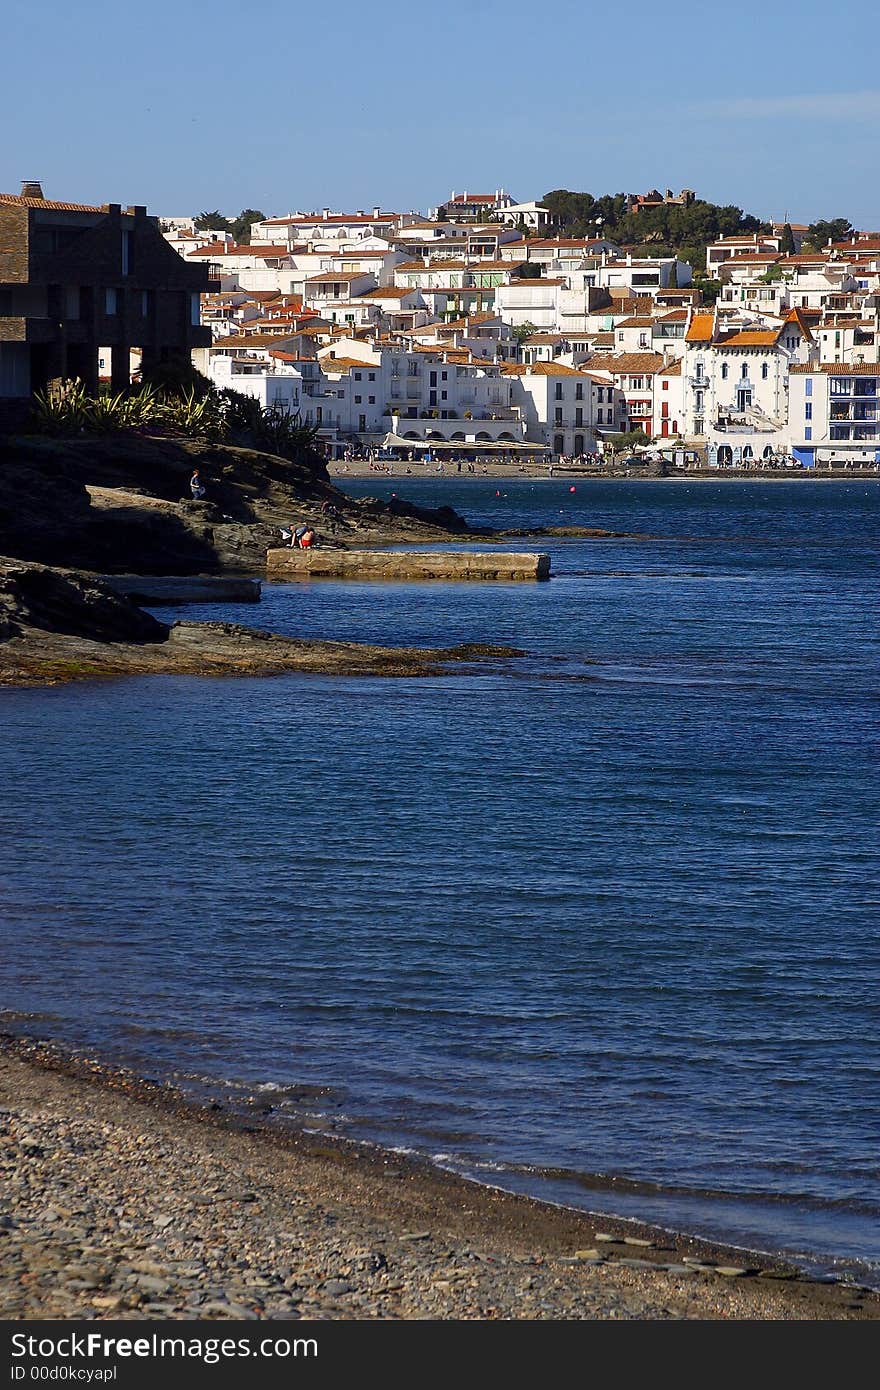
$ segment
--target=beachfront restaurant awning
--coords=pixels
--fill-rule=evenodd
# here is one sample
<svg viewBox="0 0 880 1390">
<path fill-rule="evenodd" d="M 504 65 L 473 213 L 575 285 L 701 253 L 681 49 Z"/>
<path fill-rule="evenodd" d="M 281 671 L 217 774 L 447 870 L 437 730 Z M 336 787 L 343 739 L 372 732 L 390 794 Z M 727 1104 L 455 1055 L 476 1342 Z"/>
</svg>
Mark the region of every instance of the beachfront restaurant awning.
<svg viewBox="0 0 880 1390">
<path fill-rule="evenodd" d="M 389 432 L 382 442 L 382 448 L 422 449 L 433 453 L 439 450 L 462 452 L 475 450 L 493 452 L 518 452 L 530 454 L 550 453 L 550 446 L 545 444 L 519 441 L 447 440 L 432 438 L 411 439 Z"/>
</svg>

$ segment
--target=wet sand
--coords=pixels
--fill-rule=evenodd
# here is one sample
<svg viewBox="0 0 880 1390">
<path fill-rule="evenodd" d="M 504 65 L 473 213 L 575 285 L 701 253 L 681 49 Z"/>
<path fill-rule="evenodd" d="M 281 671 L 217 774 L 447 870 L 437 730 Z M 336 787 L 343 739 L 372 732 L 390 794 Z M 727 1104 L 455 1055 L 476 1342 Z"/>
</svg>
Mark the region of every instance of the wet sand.
<svg viewBox="0 0 880 1390">
<path fill-rule="evenodd" d="M 815 1282 L 780 1263 L 632 1223 L 584 1214 L 487 1188 L 402 1156 L 306 1132 L 272 1130 L 267 1120 L 234 1113 L 221 1103 L 198 1105 L 165 1086 L 43 1043 L 0 1037 L 0 1157 L 6 1199 L 0 1221 L 0 1317 L 9 1318 L 562 1319 L 875 1319 L 880 1317 L 880 1295 L 853 1286 Z"/>
</svg>

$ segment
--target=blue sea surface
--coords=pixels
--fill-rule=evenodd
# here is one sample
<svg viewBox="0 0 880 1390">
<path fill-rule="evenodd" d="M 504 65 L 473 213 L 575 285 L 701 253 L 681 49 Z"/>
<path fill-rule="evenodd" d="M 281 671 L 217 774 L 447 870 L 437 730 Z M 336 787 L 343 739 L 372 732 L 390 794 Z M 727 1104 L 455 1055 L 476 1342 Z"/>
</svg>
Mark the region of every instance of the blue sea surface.
<svg viewBox="0 0 880 1390">
<path fill-rule="evenodd" d="M 300 636 L 444 647 L 465 641 L 513 644 L 525 657 L 418 680 L 291 675 L 267 679 L 148 678 L 0 692 L 0 999 L 22 1031 L 53 1036 L 187 1086 L 357 1137 L 419 1152 L 487 1182 L 808 1260 L 880 1283 L 880 989 L 878 847 L 878 483 L 869 482 L 582 483 L 446 479 L 352 482 L 350 491 L 454 505 L 479 525 L 590 525 L 631 533 L 615 540 L 511 540 L 510 546 L 551 550 L 555 577 L 547 584 L 267 584 L 261 606 L 187 608 L 169 616 L 229 618 Z"/>
</svg>

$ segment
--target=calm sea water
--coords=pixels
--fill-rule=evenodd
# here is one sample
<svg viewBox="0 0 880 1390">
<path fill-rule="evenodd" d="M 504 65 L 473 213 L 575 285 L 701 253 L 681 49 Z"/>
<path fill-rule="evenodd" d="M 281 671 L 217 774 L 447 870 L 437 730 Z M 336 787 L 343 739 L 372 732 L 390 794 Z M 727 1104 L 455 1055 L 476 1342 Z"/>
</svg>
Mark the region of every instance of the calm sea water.
<svg viewBox="0 0 880 1390">
<path fill-rule="evenodd" d="M 206 1092 L 412 1150 L 502 1186 L 799 1256 L 880 1281 L 880 960 L 878 956 L 877 696 L 878 488 L 877 483 L 579 483 L 446 480 L 360 484 L 358 491 L 451 502 L 476 521 L 504 525 L 581 523 L 640 533 L 641 539 L 551 542 L 556 578 L 546 585 L 267 585 L 262 610 L 225 608 L 222 615 L 305 636 L 441 645 L 467 640 L 515 643 L 529 655 L 498 669 L 412 681 L 290 676 L 266 680 L 154 678 L 0 694 L 0 1006 L 32 1016 L 16 1023 Z"/>
</svg>

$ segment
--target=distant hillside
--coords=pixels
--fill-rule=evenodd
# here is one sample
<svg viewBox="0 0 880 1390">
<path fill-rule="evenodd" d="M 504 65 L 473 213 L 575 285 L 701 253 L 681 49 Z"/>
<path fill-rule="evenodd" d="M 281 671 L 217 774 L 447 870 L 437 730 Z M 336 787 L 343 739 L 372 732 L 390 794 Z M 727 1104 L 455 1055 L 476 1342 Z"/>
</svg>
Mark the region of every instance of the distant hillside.
<svg viewBox="0 0 880 1390">
<path fill-rule="evenodd" d="M 719 206 L 697 198 L 687 206 L 669 204 L 634 212 L 628 211 L 628 200 L 625 194 L 594 196 L 589 193 L 558 189 L 545 195 L 541 202 L 553 215 L 558 233 L 566 236 L 603 237 L 632 249 L 635 254 L 677 254 L 681 260 L 689 262 L 697 272 L 705 269 L 705 247 L 720 236 L 738 235 L 770 230 L 769 224 L 733 205 Z"/>
</svg>

